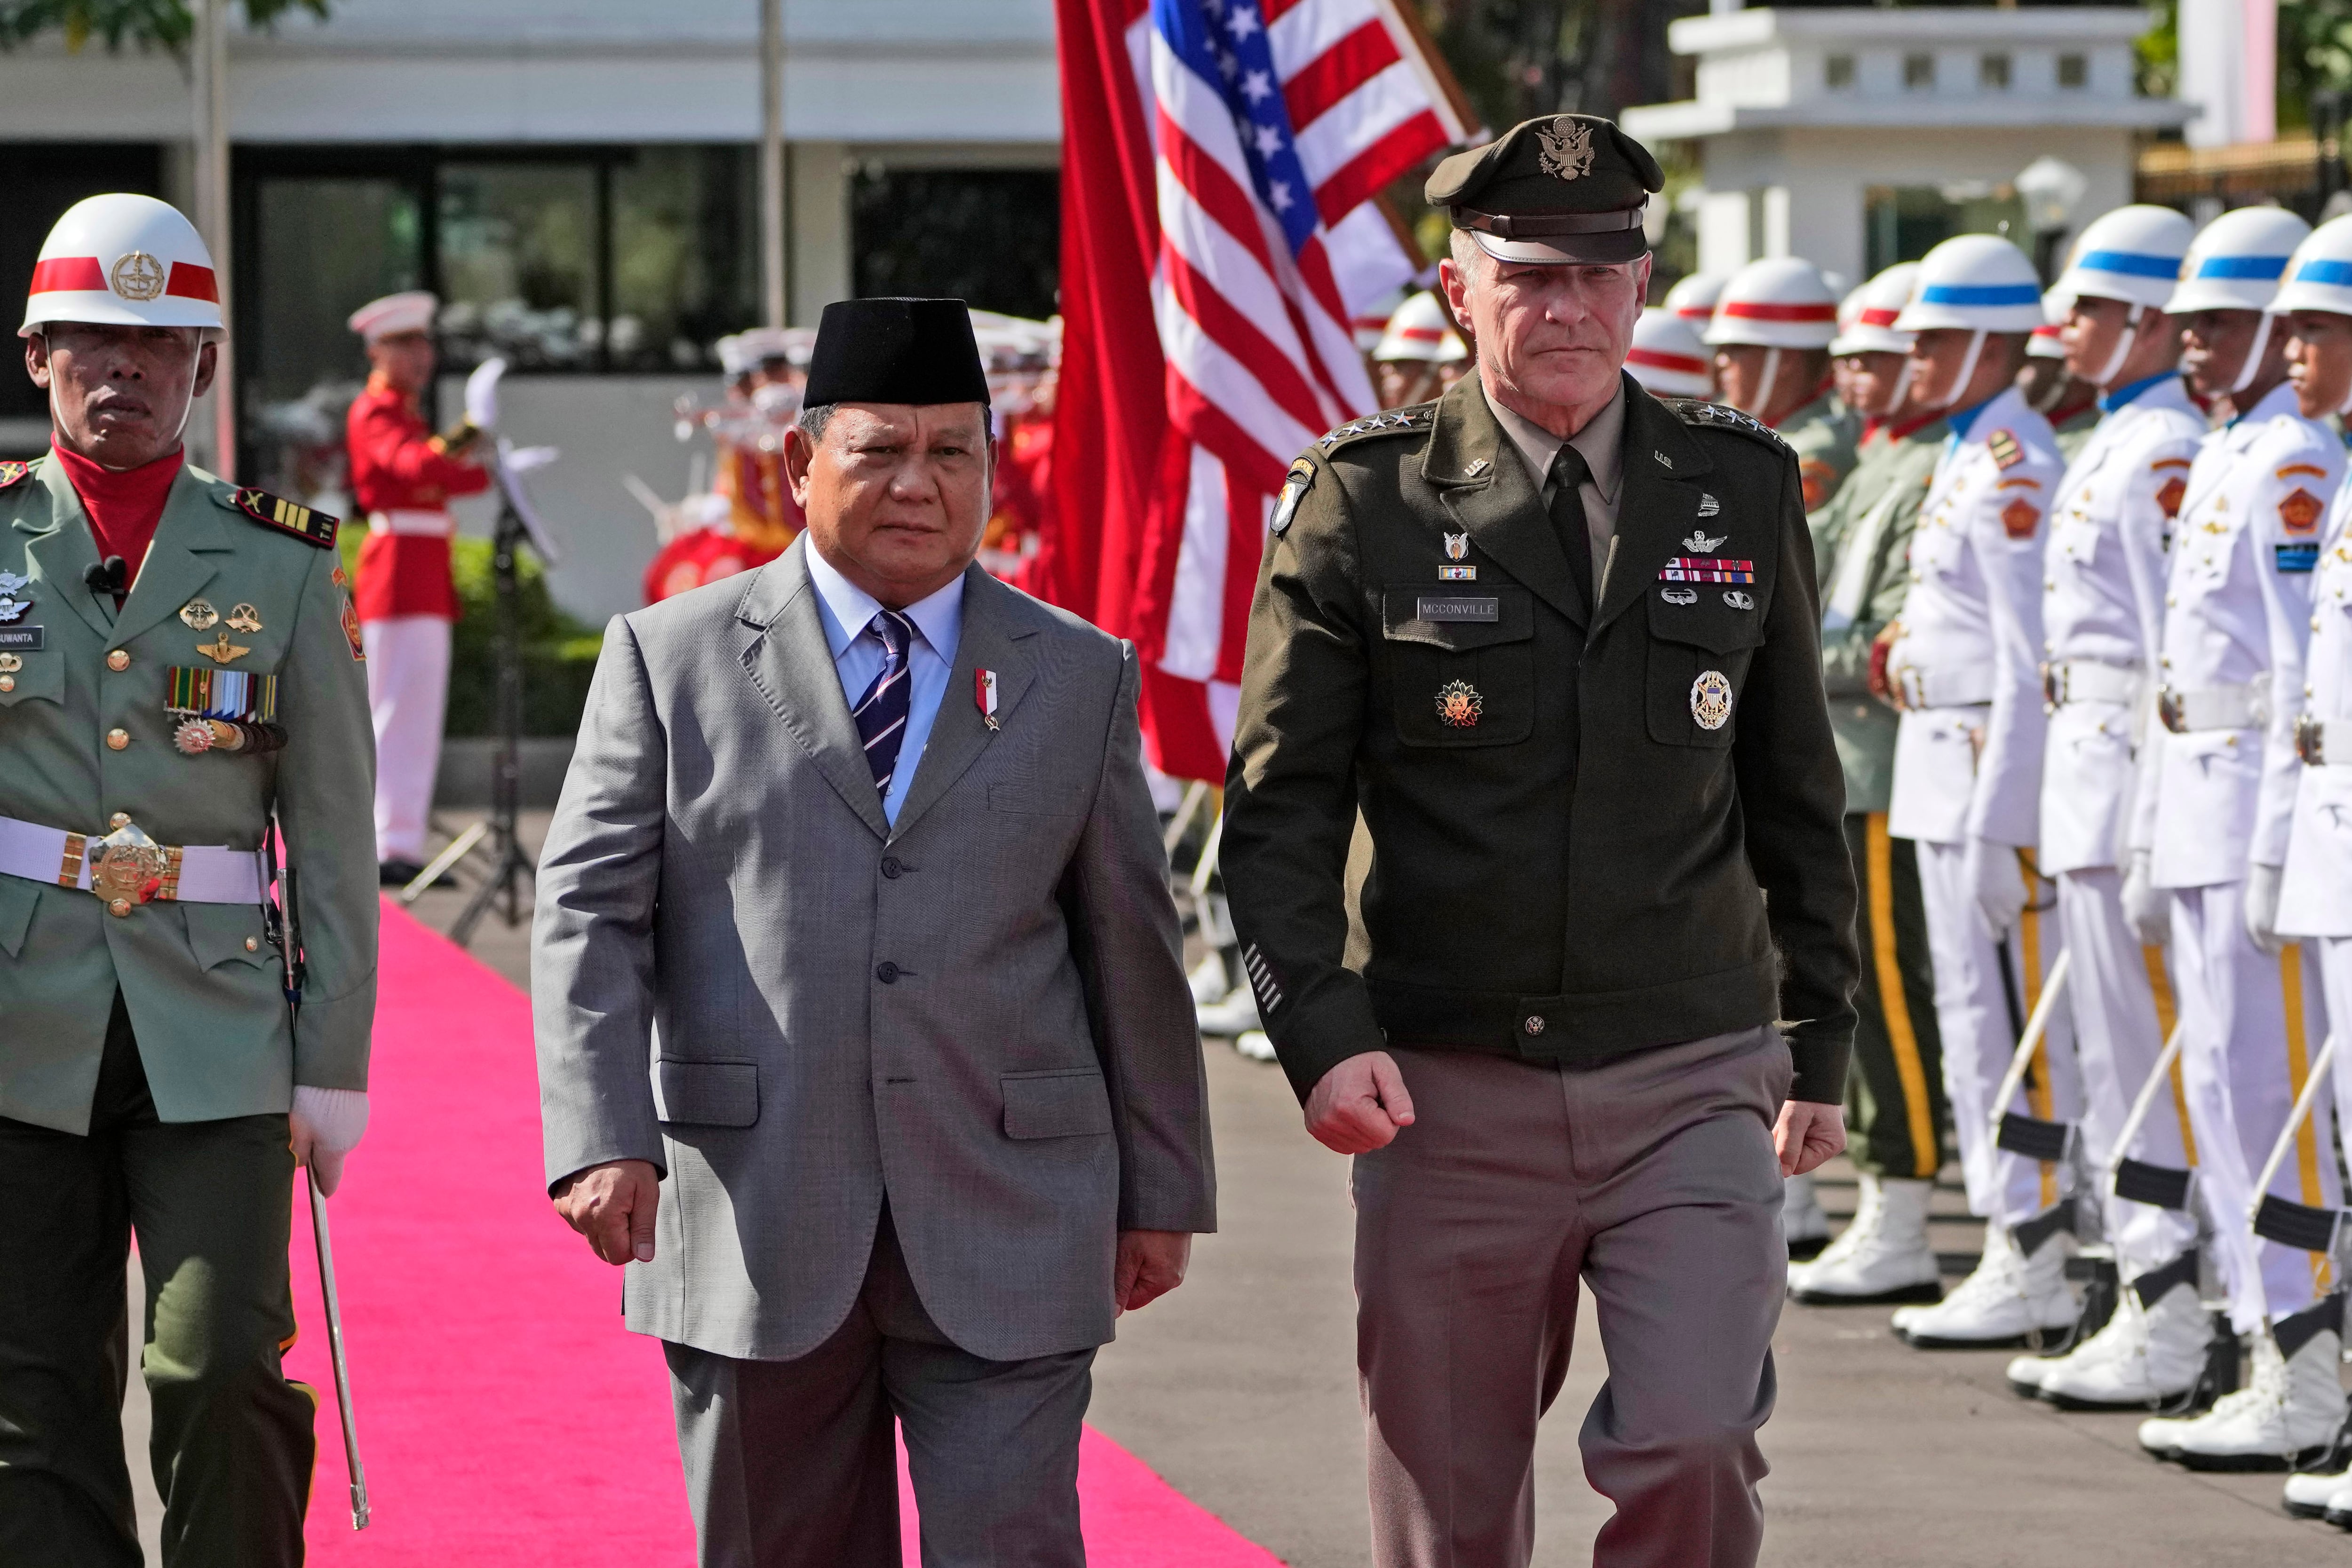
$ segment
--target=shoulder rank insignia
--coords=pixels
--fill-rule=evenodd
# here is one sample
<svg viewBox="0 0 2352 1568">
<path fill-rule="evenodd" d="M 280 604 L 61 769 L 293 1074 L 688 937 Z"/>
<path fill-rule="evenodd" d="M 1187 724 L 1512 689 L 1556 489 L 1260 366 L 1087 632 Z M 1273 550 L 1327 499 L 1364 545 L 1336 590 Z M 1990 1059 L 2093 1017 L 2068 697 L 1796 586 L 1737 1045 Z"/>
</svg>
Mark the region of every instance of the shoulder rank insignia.
<svg viewBox="0 0 2352 1568">
<path fill-rule="evenodd" d="M 1315 465 L 1311 461 L 1302 458 L 1293 464 L 1286 476 L 1270 519 L 1270 530 L 1274 537 L 1280 538 L 1291 524 L 1298 505 L 1311 488 L 1315 480 Z"/>
<path fill-rule="evenodd" d="M 222 506 L 242 512 L 257 522 L 281 530 L 319 548 L 329 549 L 335 545 L 340 519 L 254 488 L 239 486 L 215 497 Z"/>
<path fill-rule="evenodd" d="M 1366 436 L 1400 434 L 1428 429 L 1433 422 L 1435 403 L 1424 403 L 1368 415 L 1331 431 L 1315 444 L 1326 453 L 1341 443 Z"/>
<path fill-rule="evenodd" d="M 1994 431 L 1988 439 L 1988 449 L 1998 467 L 2004 470 L 2023 462 L 2024 453 L 2011 432 L 2004 428 Z"/>
<path fill-rule="evenodd" d="M 1662 399 L 1662 402 L 1685 424 L 1699 427 L 1710 427 L 1737 431 L 1765 442 L 1784 451 L 1788 449 L 1785 442 L 1771 429 L 1735 408 L 1702 400 Z"/>
<path fill-rule="evenodd" d="M 31 472 L 32 465 L 26 461 L 11 460 L 0 462 L 0 490 L 16 486 L 27 478 Z"/>
</svg>

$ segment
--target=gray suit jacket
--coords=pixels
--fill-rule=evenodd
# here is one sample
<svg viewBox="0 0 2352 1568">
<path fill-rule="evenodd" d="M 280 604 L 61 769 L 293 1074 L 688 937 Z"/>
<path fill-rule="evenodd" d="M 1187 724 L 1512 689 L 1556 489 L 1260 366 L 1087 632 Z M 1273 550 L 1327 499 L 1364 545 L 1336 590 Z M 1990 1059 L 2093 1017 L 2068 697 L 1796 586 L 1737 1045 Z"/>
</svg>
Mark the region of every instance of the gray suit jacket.
<svg viewBox="0 0 2352 1568">
<path fill-rule="evenodd" d="M 1213 1229 L 1215 1207 L 1202 1066 L 1154 812 L 1139 764 L 1137 664 L 1130 647 L 972 569 L 967 571 L 959 659 L 894 831 L 887 821 L 824 638 L 801 542 L 764 569 L 614 620 L 539 873 L 532 985 L 549 1179 L 620 1157 L 652 1161 L 664 1174 L 654 1262 L 627 1266 L 627 1326 L 736 1358 L 788 1359 L 814 1350 L 844 1322 L 859 1290 L 885 1197 L 926 1308 L 959 1346 L 992 1360 L 1059 1354 L 1110 1340 L 1116 1231 Z M 997 673 L 1000 731 L 987 730 L 973 697 L 976 669 Z"/>
</svg>

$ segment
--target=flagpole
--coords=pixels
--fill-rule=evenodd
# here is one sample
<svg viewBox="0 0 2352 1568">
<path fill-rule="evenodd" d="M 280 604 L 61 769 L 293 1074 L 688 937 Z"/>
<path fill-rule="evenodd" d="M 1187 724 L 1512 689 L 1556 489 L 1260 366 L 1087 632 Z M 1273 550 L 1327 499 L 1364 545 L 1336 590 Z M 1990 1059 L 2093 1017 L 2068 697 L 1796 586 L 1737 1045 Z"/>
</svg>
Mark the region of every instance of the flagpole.
<svg viewBox="0 0 2352 1568">
<path fill-rule="evenodd" d="M 228 0 L 201 0 L 195 14 L 196 47 L 192 53 L 194 99 L 194 175 L 195 222 L 212 257 L 223 323 L 229 320 L 231 291 L 226 32 Z M 215 374 L 212 389 L 215 446 L 213 468 L 221 477 L 235 479 L 237 458 L 236 391 L 231 343 L 225 332 L 216 347 Z"/>
<path fill-rule="evenodd" d="M 784 206 L 786 179 L 783 124 L 783 0 L 761 0 L 761 122 L 760 191 L 763 308 L 766 325 L 778 328 L 786 326 L 788 315 Z"/>
</svg>

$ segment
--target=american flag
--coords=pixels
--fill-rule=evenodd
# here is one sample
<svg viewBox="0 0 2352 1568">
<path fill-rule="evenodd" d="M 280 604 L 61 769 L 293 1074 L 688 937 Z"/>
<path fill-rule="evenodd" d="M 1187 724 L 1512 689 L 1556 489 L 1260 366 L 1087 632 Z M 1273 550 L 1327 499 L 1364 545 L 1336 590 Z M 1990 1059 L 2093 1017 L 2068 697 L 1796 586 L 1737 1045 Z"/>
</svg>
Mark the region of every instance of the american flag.
<svg viewBox="0 0 2352 1568">
<path fill-rule="evenodd" d="M 1412 277 L 1420 264 L 1374 196 L 1432 153 L 1469 139 L 1475 124 L 1396 0 L 1062 0 L 1066 123 L 1065 257 L 1066 358 L 1056 434 L 1057 463 L 1077 440 L 1144 440 L 1158 449 L 1097 465 L 1099 492 L 1066 469 L 1062 524 L 1100 530 L 1091 581 L 1064 593 L 1055 573 L 1038 586 L 1136 642 L 1149 670 L 1147 713 L 1156 762 L 1179 776 L 1222 778 L 1251 595 L 1270 507 L 1290 461 L 1326 431 L 1376 406 L 1350 324 Z M 1159 363 L 1138 365 L 1142 336 L 1132 316 L 1147 308 Z M 1102 58 L 1117 40 L 1126 72 Z M 1135 401 L 1155 396 L 1157 417 Z"/>
</svg>

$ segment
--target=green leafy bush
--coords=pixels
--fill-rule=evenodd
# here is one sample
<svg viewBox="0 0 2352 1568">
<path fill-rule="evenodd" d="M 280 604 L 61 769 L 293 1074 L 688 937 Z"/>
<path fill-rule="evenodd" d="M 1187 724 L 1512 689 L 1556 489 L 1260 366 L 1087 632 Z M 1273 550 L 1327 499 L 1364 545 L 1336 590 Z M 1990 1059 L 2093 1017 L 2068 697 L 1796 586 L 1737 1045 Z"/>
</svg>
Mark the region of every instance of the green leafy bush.
<svg viewBox="0 0 2352 1568">
<path fill-rule="evenodd" d="M 520 555 L 520 589 L 524 654 L 523 685 L 523 733 L 532 736 L 567 736 L 577 731 L 602 633 L 562 611 L 550 598 L 541 563 L 527 550 Z M 453 570 L 462 614 L 455 628 L 446 733 L 452 736 L 488 736 L 496 727 L 496 632 L 499 625 L 490 541 L 461 538 L 453 541 Z"/>
</svg>

